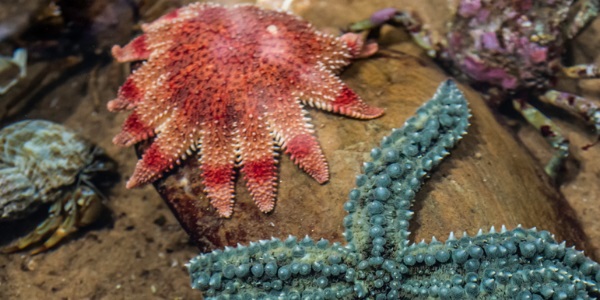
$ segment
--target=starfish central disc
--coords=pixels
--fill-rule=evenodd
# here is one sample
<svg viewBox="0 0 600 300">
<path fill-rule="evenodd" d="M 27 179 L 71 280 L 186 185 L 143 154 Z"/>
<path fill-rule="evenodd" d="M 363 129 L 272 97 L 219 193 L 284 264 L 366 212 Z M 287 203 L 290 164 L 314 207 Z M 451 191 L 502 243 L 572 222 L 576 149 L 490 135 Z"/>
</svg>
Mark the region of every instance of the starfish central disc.
<svg viewBox="0 0 600 300">
<path fill-rule="evenodd" d="M 113 46 L 112 55 L 120 62 L 147 60 L 144 64 L 129 76 L 119 90 L 117 98 L 107 104 L 110 111 L 133 110 L 125 122 L 121 131 L 112 141 L 125 147 L 155 136 L 127 184 L 128 188 L 144 185 L 161 177 L 163 173 L 195 153 L 199 156 L 205 193 L 221 216 L 230 217 L 233 205 L 235 168 L 238 167 L 255 202 L 261 211 L 267 212 L 273 209 L 277 187 L 277 146 L 281 147 L 298 166 L 320 183 L 328 181 L 329 173 L 327 163 L 303 108 L 306 104 L 324 110 L 360 119 L 368 119 L 380 116 L 384 110 L 366 105 L 355 92 L 338 79 L 335 73 L 350 63 L 351 59 L 371 54 L 375 48 L 363 45 L 362 39 L 353 33 L 337 37 L 318 32 L 308 23 L 288 13 L 264 10 L 248 5 L 226 7 L 218 5 L 196 3 L 176 10 L 142 27 L 144 33 L 123 47 Z"/>
</svg>

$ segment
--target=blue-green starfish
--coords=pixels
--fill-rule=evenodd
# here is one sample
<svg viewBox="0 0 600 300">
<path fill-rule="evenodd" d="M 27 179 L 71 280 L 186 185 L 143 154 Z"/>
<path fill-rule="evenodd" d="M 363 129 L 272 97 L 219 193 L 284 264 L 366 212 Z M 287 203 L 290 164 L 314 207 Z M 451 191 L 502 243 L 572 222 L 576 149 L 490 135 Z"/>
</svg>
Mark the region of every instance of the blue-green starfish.
<svg viewBox="0 0 600 300">
<path fill-rule="evenodd" d="M 364 164 L 364 174 L 357 176 L 355 189 L 350 192 L 349 201 L 343 206 L 350 214 L 344 219 L 346 246 L 322 240 L 315 242 L 309 237 L 299 240 L 291 235 L 286 241 L 274 240 L 254 242 L 248 246 L 228 247 L 198 256 L 190 261 L 188 266 L 194 288 L 202 290 L 208 299 L 355 299 L 359 298 L 382 299 L 423 298 L 460 299 L 469 298 L 492 299 L 586 299 L 599 296 L 600 266 L 580 252 L 557 243 L 549 232 L 519 228 L 508 232 L 503 226 L 499 233 L 493 228 L 486 234 L 481 231 L 474 237 L 464 236 L 458 240 L 451 232 L 445 244 L 436 240 L 409 245 L 409 221 L 414 213 L 409 208 L 424 179 L 466 132 L 470 114 L 465 98 L 452 81 L 445 81 L 432 98 L 402 127 L 383 139 L 381 147 L 371 150 L 372 161 Z"/>
</svg>

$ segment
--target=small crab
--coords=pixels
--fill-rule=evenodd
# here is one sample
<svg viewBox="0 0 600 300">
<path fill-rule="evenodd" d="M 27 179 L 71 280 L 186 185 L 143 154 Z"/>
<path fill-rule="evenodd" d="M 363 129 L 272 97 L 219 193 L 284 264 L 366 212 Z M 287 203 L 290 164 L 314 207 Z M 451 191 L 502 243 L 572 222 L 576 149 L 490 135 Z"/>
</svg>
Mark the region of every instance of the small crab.
<svg viewBox="0 0 600 300">
<path fill-rule="evenodd" d="M 27 120 L 10 125 L 0 130 L 0 221 L 11 221 L 24 218 L 44 204 L 50 205 L 48 218 L 38 225 L 34 231 L 1 250 L 7 253 L 24 249 L 39 242 L 44 241 L 42 245 L 31 252 L 35 254 L 50 248 L 80 227 L 87 225 L 96 220 L 103 208 L 102 197 L 95 185 L 91 181 L 98 172 L 111 171 L 115 165 L 103 155 L 103 150 L 93 145 L 62 125 L 40 120 Z"/>
<path fill-rule="evenodd" d="M 600 78 L 599 66 L 591 64 L 565 66 L 561 64 L 561 57 L 565 50 L 566 42 L 572 38 L 597 16 L 599 8 L 599 0 L 525 0 L 521 1 L 505 0 L 459 0 L 453 18 L 447 25 L 447 32 L 439 38 L 414 13 L 390 8 L 377 11 L 370 19 L 351 25 L 349 30 L 354 32 L 367 31 L 371 37 L 377 37 L 380 28 L 385 24 L 404 27 L 419 45 L 427 50 L 429 54 L 457 77 L 465 80 L 478 89 L 489 90 L 493 88 L 502 95 L 501 99 L 511 99 L 514 107 L 527 121 L 537 128 L 556 151 L 544 170 L 554 178 L 568 154 L 569 141 L 562 135 L 558 126 L 529 103 L 533 96 L 545 103 L 560 107 L 581 117 L 595 128 L 596 132 L 600 134 L 600 109 L 588 99 L 569 93 L 556 91 L 552 88 L 560 77 L 580 79 Z M 491 98 L 490 104 L 500 104 Z"/>
</svg>

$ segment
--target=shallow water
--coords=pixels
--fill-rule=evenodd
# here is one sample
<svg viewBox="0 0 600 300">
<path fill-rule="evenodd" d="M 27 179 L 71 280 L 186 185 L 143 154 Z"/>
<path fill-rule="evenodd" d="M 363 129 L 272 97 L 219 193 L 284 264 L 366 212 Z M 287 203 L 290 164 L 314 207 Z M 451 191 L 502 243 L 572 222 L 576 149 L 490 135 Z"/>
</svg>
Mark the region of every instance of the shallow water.
<svg viewBox="0 0 600 300">
<path fill-rule="evenodd" d="M 122 45 L 138 33 L 137 22 L 153 20 L 170 8 L 180 6 L 191 1 L 157 1 L 151 5 L 135 0 L 89 1 L 89 6 L 79 7 L 76 1 L 65 1 L 60 14 L 46 1 L 22 1 L 16 6 L 13 1 L 3 0 L 0 6 L 0 31 L 0 55 L 11 55 L 16 46 L 29 50 L 28 76 L 0 99 L 3 126 L 24 119 L 45 119 L 66 125 L 104 149 L 108 155 L 118 163 L 118 172 L 122 178 L 108 191 L 107 211 L 99 221 L 77 233 L 50 251 L 30 257 L 26 252 L 0 256 L 0 299 L 199 299 L 199 293 L 190 289 L 188 275 L 183 265 L 199 252 L 152 186 L 130 190 L 125 189 L 125 181 L 138 160 L 132 148 L 119 148 L 110 141 L 118 132 L 127 114 L 109 113 L 105 104 L 113 98 L 130 70 L 129 66 L 114 62 L 108 53 L 113 43 Z M 597 204 L 600 194 L 597 183 L 600 178 L 600 147 L 594 147 L 584 152 L 579 148 L 595 138 L 584 126 L 559 112 L 556 116 L 572 142 L 572 158 L 568 163 L 561 190 L 576 212 L 596 256 L 600 257 L 600 223 L 597 218 L 600 208 Z M 334 31 L 352 21 L 364 18 L 377 8 L 400 5 L 398 1 L 334 1 L 297 0 L 292 8 L 320 28 Z M 596 59 L 600 54 L 595 46 L 600 44 L 600 20 L 596 21 L 574 44 L 574 59 L 581 63 Z M 500 117 L 510 124 L 514 124 L 520 136 L 539 160 L 546 161 L 550 150 L 536 132 L 518 119 Z M 45 215 L 41 210 L 25 222 L 0 224 L 0 242 L 5 243 L 29 230 Z M 598 100 L 598 79 L 579 84 L 565 82 L 564 89 L 576 91 Z M 288 162 L 280 176 L 304 176 Z M 316 116 L 323 113 L 310 110 L 315 124 L 327 118 Z M 434 0 L 430 0 L 417 9 L 428 12 Z M 340 197 L 342 202 L 347 192 L 344 188 Z M 250 204 L 242 207 L 254 210 L 254 206 Z M 358 150 L 369 149 L 370 143 Z M 346 173 L 355 174 L 357 167 Z M 438 22 L 443 18 L 431 17 Z M 337 233 L 331 233 L 334 240 Z"/>
</svg>

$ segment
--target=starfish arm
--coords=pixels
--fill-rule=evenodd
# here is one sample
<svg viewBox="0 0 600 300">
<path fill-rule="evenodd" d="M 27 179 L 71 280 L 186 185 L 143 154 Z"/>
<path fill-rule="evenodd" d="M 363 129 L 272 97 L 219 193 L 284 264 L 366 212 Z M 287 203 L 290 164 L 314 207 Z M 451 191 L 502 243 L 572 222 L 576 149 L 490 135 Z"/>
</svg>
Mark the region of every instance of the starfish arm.
<svg viewBox="0 0 600 300">
<path fill-rule="evenodd" d="M 119 62 L 130 62 L 135 61 L 144 60 L 148 59 L 150 55 L 150 51 L 148 49 L 147 39 L 147 35 L 143 34 L 134 39 L 123 47 L 116 45 L 112 47 L 111 52 L 113 56 Z"/>
<path fill-rule="evenodd" d="M 130 146 L 155 135 L 153 128 L 144 123 L 139 114 L 134 111 L 128 117 L 125 121 L 120 132 L 113 138 L 113 143 L 120 146 Z"/>
<path fill-rule="evenodd" d="M 161 128 L 168 128 L 168 122 L 174 119 L 193 120 L 195 124 L 203 119 L 203 115 L 193 114 L 197 110 L 203 112 L 202 106 L 203 102 L 195 105 L 201 108 L 193 107 L 200 95 L 186 90 L 179 93 L 170 92 L 164 87 L 174 81 L 179 82 L 182 76 L 181 72 L 166 73 L 151 72 L 157 62 L 149 61 L 130 75 L 119 91 L 116 99 L 109 101 L 107 106 L 110 111 L 133 110 L 123 125 L 122 130 L 113 140 L 116 145 L 129 146 L 153 136 Z M 185 127 L 186 132 L 190 127 Z"/>
<path fill-rule="evenodd" d="M 374 42 L 366 42 L 364 38 L 361 34 L 353 33 L 346 33 L 339 37 L 331 36 L 333 35 L 322 34 L 318 36 L 317 40 L 320 47 L 320 51 L 319 62 L 328 70 L 335 72 L 339 71 L 343 67 L 349 64 L 352 59 L 368 57 L 372 55 L 378 51 L 378 45 Z"/>
<path fill-rule="evenodd" d="M 317 72 L 308 72 L 302 78 L 303 93 L 298 93 L 302 102 L 316 108 L 348 116 L 359 119 L 370 119 L 378 117 L 382 115 L 384 111 L 383 109 L 367 105 L 355 92 L 342 82 L 331 72 L 322 68 Z"/>
<path fill-rule="evenodd" d="M 353 58 L 363 58 L 371 56 L 378 51 L 378 44 L 375 42 L 366 42 L 361 34 L 349 32 L 342 35 L 340 39 L 345 42 L 348 47 L 350 48 L 350 52 Z"/>
<path fill-rule="evenodd" d="M 190 150 L 196 141 L 194 132 L 189 130 L 189 126 L 182 122 L 177 118 L 179 115 L 176 111 L 172 117 L 165 122 L 150 146 L 144 153 L 136 165 L 134 172 L 126 185 L 129 188 L 138 187 L 162 177 L 164 172 L 179 164 L 191 154 Z M 123 134 L 115 136 L 115 140 L 119 139 Z M 126 121 L 125 125 L 129 124 Z"/>
<path fill-rule="evenodd" d="M 292 161 L 308 174 L 320 183 L 328 182 L 329 176 L 329 170 L 327 162 L 320 146 L 314 134 L 313 128 L 300 103 L 296 101 L 291 104 L 283 107 L 276 103 L 269 108 L 274 112 L 269 114 L 270 125 L 273 130 L 277 140 L 284 150 L 286 154 L 290 155 Z"/>
<path fill-rule="evenodd" d="M 201 132 L 201 138 L 199 147 L 200 159 L 199 158 L 202 175 L 202 182 L 204 186 L 204 190 L 211 204 L 222 217 L 230 217 L 233 211 L 235 163 L 235 144 L 232 125 L 225 120 L 213 120 L 209 127 L 208 124 L 202 126 L 205 130 Z"/>
<path fill-rule="evenodd" d="M 128 77 L 124 84 L 120 87 L 116 98 L 107 103 L 107 109 L 112 112 L 135 109 L 141 107 L 147 115 L 154 117 L 159 117 L 170 111 L 174 104 L 181 102 L 185 97 L 186 93 L 181 93 L 177 94 L 167 88 L 174 77 L 170 71 L 158 72 L 152 71 L 159 65 L 165 64 L 161 59 L 154 59 L 146 62 L 132 73 Z"/>
<path fill-rule="evenodd" d="M 372 161 L 364 164 L 364 174 L 357 176 L 357 187 L 350 192 L 349 200 L 344 207 L 350 214 L 344 219 L 345 236 L 349 243 L 354 246 L 363 259 L 383 261 L 385 257 L 394 258 L 404 250 L 408 242 L 408 225 L 413 213 L 409 209 L 415 196 L 429 172 L 434 168 L 465 133 L 468 126 L 469 111 L 466 100 L 453 81 L 448 80 L 440 86 L 433 98 L 417 110 L 416 115 L 407 120 L 402 129 L 395 129 L 390 136 L 384 137 L 380 148 L 374 148 L 371 152 Z"/>
<path fill-rule="evenodd" d="M 275 202 L 277 187 L 277 163 L 274 140 L 266 120 L 266 116 L 259 116 L 256 112 L 245 118 L 238 125 L 239 129 L 237 135 L 239 140 L 237 150 L 242 167 L 241 172 L 243 175 L 248 189 L 255 203 L 262 212 L 268 212 L 272 210 Z"/>
<path fill-rule="evenodd" d="M 192 287 L 203 291 L 206 299 L 228 299 L 240 296 L 249 299 L 261 299 L 268 298 L 279 299 L 330 298 L 355 299 L 355 290 L 360 290 L 354 281 L 357 271 L 355 267 L 356 260 L 352 252 L 336 243 L 332 244 L 325 240 L 315 242 L 307 236 L 298 242 L 296 237 L 291 236 L 284 241 L 274 238 L 268 241 L 251 242 L 249 246 L 239 245 L 235 248 L 226 247 L 224 251 L 218 250 L 197 256 L 190 261 L 187 266 L 191 275 Z"/>
<path fill-rule="evenodd" d="M 313 52 L 319 53 L 316 61 L 328 71 L 339 72 L 344 67 L 351 63 L 352 58 L 355 58 L 360 51 L 363 43 L 358 39 L 354 40 L 345 35 L 338 37 L 327 34 L 317 34 L 315 41 Z"/>
<path fill-rule="evenodd" d="M 556 242 L 549 232 L 518 228 L 509 232 L 503 226 L 502 231 L 498 234 L 493 227 L 489 232 L 484 234 L 481 230 L 475 237 L 464 236 L 457 240 L 452 233 L 444 244 L 435 240 L 428 244 L 423 242 L 409 246 L 406 250 L 399 268 L 407 277 L 403 282 L 400 295 L 410 299 L 432 297 L 459 299 L 472 298 L 487 299 L 501 294 L 508 299 L 546 299 L 550 298 L 589 299 L 591 295 L 598 293 L 598 287 L 595 280 L 600 270 L 599 265 L 588 258 L 581 252 Z"/>
<path fill-rule="evenodd" d="M 143 99 L 144 94 L 143 87 L 144 85 L 139 82 L 136 82 L 137 77 L 134 73 L 128 77 L 124 84 L 120 87 L 117 94 L 117 98 L 112 100 L 107 103 L 107 109 L 112 112 L 134 109 Z"/>
</svg>

